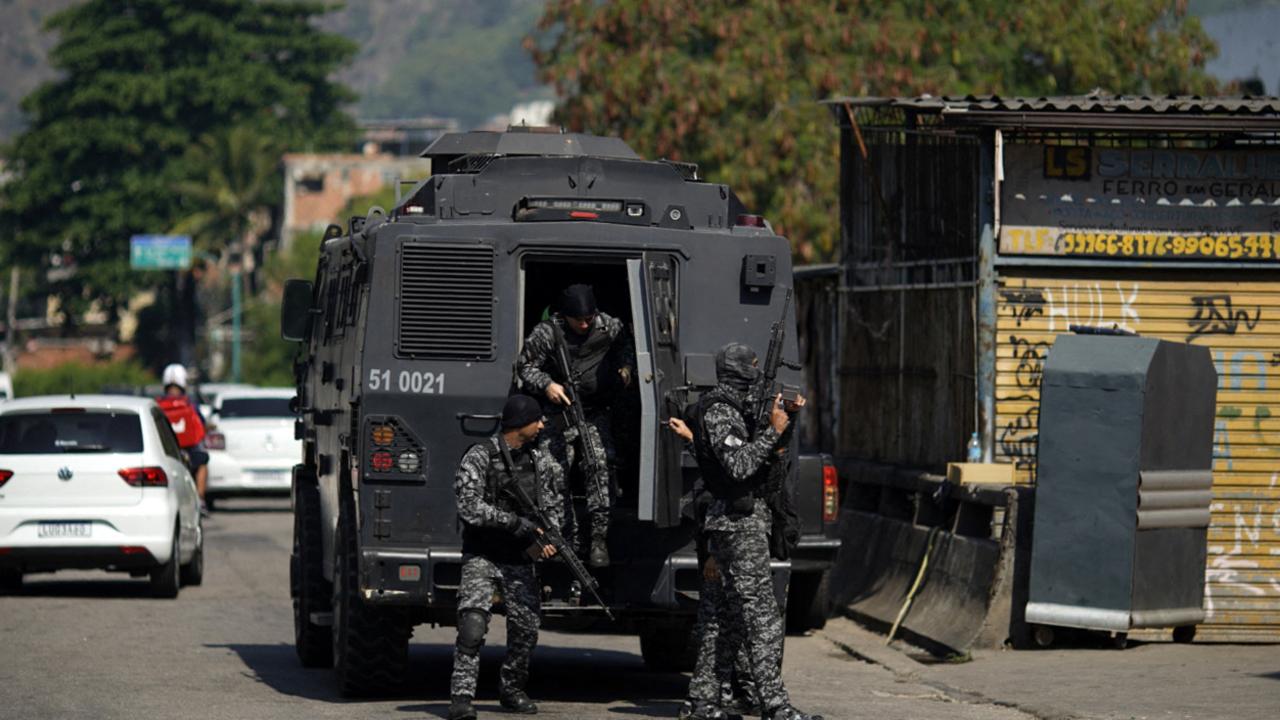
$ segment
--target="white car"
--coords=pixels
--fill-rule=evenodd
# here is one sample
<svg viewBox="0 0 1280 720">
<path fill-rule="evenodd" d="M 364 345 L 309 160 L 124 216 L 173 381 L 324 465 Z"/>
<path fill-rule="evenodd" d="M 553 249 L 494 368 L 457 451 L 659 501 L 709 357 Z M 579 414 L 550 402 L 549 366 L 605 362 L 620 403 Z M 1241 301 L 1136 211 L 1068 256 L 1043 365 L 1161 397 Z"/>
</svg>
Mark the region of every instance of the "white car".
<svg viewBox="0 0 1280 720">
<path fill-rule="evenodd" d="M 196 386 L 194 397 L 198 399 L 198 411 L 207 422 L 211 417 L 219 394 L 229 390 L 241 390 L 253 388 L 253 385 L 242 383 L 201 383 Z"/>
<path fill-rule="evenodd" d="M 0 404 L 0 592 L 19 589 L 25 574 L 70 569 L 99 569 L 127 572 L 136 577 L 149 575 L 154 596 L 176 598 L 181 585 L 200 585 L 203 574 L 203 531 L 196 489 L 173 432 L 158 406 L 151 399 L 104 395 L 58 396 L 24 398 Z"/>
<path fill-rule="evenodd" d="M 293 466 L 301 461 L 302 443 L 294 438 L 294 415 L 289 405 L 296 392 L 291 388 L 255 388 L 251 389 L 226 389 L 219 394 L 211 416 L 211 431 L 206 435 L 205 444 L 210 456 L 206 500 L 210 505 L 215 498 L 239 495 L 270 494 L 288 494 L 291 487 L 291 474 Z"/>
</svg>

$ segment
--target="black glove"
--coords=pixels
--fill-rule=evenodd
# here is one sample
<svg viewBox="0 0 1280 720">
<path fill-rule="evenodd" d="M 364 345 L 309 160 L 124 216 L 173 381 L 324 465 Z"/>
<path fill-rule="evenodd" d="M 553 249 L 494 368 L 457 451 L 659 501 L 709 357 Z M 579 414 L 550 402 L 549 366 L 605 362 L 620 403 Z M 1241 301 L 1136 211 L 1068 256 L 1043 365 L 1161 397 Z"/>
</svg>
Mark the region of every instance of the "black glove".
<svg viewBox="0 0 1280 720">
<path fill-rule="evenodd" d="M 534 523 L 523 517 L 517 516 L 513 516 L 513 520 L 508 525 L 507 530 L 520 539 L 533 540 L 536 536 L 537 529 Z"/>
</svg>

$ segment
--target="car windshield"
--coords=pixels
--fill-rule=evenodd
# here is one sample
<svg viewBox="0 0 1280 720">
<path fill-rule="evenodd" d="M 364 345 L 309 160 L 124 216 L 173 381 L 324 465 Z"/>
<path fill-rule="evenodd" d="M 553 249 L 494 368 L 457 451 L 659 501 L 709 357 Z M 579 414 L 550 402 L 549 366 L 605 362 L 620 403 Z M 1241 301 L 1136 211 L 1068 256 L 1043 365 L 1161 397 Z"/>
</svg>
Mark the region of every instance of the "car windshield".
<svg viewBox="0 0 1280 720">
<path fill-rule="evenodd" d="M 284 397 L 259 397 L 257 398 L 224 398 L 218 413 L 220 418 L 224 419 L 245 418 L 293 418 L 294 414 L 290 409 L 290 398 Z"/>
<path fill-rule="evenodd" d="M 119 453 L 139 453 L 144 449 L 140 421 L 138 414 L 124 411 L 86 410 L 66 410 L 25 412 L 0 415 L 0 454 Z"/>
</svg>

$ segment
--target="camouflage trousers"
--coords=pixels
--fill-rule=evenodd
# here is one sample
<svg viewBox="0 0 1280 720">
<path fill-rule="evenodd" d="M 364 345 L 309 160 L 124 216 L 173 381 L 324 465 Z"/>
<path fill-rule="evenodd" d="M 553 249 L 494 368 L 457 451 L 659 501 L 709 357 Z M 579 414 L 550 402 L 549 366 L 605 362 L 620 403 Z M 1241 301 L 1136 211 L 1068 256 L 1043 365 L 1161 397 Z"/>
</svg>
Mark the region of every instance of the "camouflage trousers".
<svg viewBox="0 0 1280 720">
<path fill-rule="evenodd" d="M 507 653 L 500 670 L 500 685 L 503 692 L 523 689 L 527 680 L 530 659 L 537 642 L 541 618 L 539 588 L 533 564 L 497 564 L 482 556 L 472 555 L 465 558 L 457 598 L 460 628 L 463 613 L 469 611 L 483 612 L 487 624 L 495 594 L 500 594 L 504 602 L 507 621 Z M 470 655 L 455 649 L 453 670 L 451 680 L 451 695 L 464 695 L 475 697 L 479 668 L 479 654 Z"/>
<path fill-rule="evenodd" d="M 604 515 L 605 523 L 612 504 L 610 473 L 610 465 L 616 457 L 608 412 L 587 415 L 586 443 L 596 460 L 596 465 L 603 471 L 590 476 L 584 471 L 586 507 L 593 518 Z M 570 470 L 579 459 L 581 445 L 573 431 L 566 428 L 565 432 L 550 433 L 549 450 L 564 469 L 566 478 L 570 478 Z M 572 506 L 564 516 L 570 524 L 573 518 Z M 567 526 L 566 534 L 571 536 L 571 530 Z"/>
<path fill-rule="evenodd" d="M 709 704 L 722 707 L 732 701 L 735 694 L 735 684 L 749 696 L 756 693 L 745 653 L 741 652 L 745 642 L 746 629 L 740 615 L 732 612 L 727 601 L 722 577 L 717 569 L 708 577 L 705 562 L 702 569 L 704 573 L 696 622 L 692 633 L 699 643 L 694 670 L 689 683 L 688 700 L 693 707 Z"/>
<path fill-rule="evenodd" d="M 784 628 L 780 610 L 775 596 L 770 568 L 770 553 L 767 532 L 759 529 L 742 529 L 710 532 L 710 549 L 718 564 L 724 587 L 723 618 L 738 618 L 744 632 L 738 654 L 745 654 L 745 660 L 757 691 L 759 703 L 766 713 L 790 703 L 781 676 L 781 664 L 784 636 Z"/>
</svg>

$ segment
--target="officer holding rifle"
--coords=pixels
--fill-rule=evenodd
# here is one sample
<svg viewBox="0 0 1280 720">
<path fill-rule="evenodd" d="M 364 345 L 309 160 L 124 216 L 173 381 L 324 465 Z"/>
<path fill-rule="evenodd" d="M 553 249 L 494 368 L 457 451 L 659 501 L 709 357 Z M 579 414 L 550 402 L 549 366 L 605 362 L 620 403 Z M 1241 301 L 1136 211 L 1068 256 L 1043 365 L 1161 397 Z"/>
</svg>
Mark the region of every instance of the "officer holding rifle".
<svg viewBox="0 0 1280 720">
<path fill-rule="evenodd" d="M 611 406 L 619 389 L 630 385 L 635 367 L 634 344 L 621 321 L 598 310 L 593 289 L 590 285 L 576 284 L 565 288 L 559 300 L 556 313 L 536 326 L 526 340 L 517 363 L 516 372 L 526 390 L 542 396 L 564 409 L 565 432 L 551 435 L 551 448 L 567 472 L 576 462 L 584 475 L 587 507 L 590 517 L 589 565 L 599 568 L 609 565 L 607 542 L 612 500 L 610 463 L 615 454 L 609 419 Z"/>
<path fill-rule="evenodd" d="M 559 464 L 535 444 L 543 427 L 541 405 L 530 396 L 516 395 L 509 397 L 502 411 L 500 433 L 468 449 L 462 458 L 454 480 L 458 514 L 462 527 L 463 565 L 457 599 L 457 635 L 451 684 L 450 720 L 473 720 L 477 716 L 472 704 L 476 692 L 480 651 L 483 645 L 495 591 L 500 592 L 507 609 L 507 653 L 500 672 L 500 703 L 507 711 L 532 714 L 538 710 L 524 691 L 530 658 L 536 644 L 541 619 L 540 588 L 535 572 L 534 559 L 555 557 L 560 550 L 545 538 L 558 536 L 562 508 L 563 476 Z"/>
</svg>

